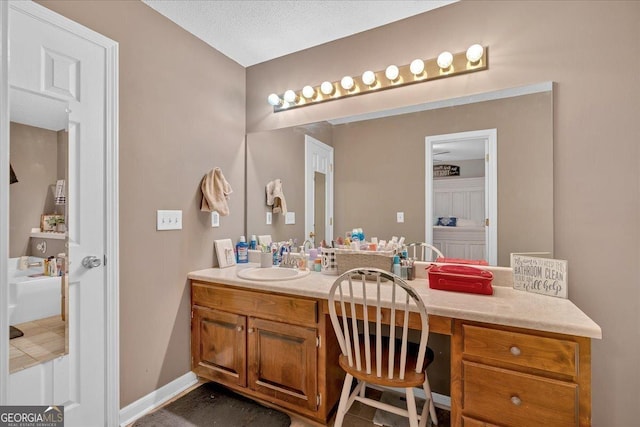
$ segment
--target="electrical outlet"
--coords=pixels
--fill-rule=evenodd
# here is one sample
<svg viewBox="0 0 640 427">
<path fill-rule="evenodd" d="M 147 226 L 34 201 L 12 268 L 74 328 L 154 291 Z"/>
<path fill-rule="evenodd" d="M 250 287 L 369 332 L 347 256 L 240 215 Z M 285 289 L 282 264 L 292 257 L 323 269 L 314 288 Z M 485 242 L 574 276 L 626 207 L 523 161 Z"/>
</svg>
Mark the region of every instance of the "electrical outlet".
<svg viewBox="0 0 640 427">
<path fill-rule="evenodd" d="M 157 210 L 157 230 L 178 230 L 182 229 L 182 210 Z"/>
<path fill-rule="evenodd" d="M 272 223 L 272 212 L 266 212 L 266 225 L 271 225 Z"/>
<path fill-rule="evenodd" d="M 287 225 L 291 225 L 295 224 L 295 212 L 287 212 L 285 215 L 285 224 Z"/>
<path fill-rule="evenodd" d="M 219 227 L 220 225 L 220 216 L 218 212 L 214 211 L 212 212 L 211 213 L 211 227 Z"/>
<path fill-rule="evenodd" d="M 397 212 L 397 223 L 404 223 L 404 212 Z"/>
</svg>

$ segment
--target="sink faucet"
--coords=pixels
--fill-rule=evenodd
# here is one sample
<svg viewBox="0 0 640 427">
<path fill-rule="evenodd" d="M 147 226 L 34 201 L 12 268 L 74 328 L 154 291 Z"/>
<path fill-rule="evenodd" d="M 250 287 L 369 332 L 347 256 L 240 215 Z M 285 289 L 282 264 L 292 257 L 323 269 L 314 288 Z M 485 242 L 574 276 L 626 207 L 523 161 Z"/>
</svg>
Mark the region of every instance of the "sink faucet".
<svg viewBox="0 0 640 427">
<path fill-rule="evenodd" d="M 311 249 L 313 248 L 313 242 L 311 240 L 307 239 L 308 240 L 305 240 L 302 247 L 304 251 L 307 251 L 307 249 Z M 307 244 L 309 244 L 308 248 L 307 248 Z"/>
</svg>

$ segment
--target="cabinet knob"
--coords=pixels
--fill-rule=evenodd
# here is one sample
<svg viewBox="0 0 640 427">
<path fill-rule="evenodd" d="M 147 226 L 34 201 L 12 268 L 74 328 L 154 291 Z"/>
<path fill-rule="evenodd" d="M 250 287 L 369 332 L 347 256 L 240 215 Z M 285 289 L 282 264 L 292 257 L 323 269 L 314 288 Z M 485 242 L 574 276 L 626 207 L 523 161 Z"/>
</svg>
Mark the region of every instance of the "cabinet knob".
<svg viewBox="0 0 640 427">
<path fill-rule="evenodd" d="M 520 406 L 522 403 L 521 399 L 517 396 L 512 396 L 510 400 L 511 400 L 512 404 L 514 404 L 516 406 Z"/>
<path fill-rule="evenodd" d="M 238 332 L 242 332 L 244 328 L 243 327 L 242 325 L 238 325 L 237 328 L 236 328 Z"/>
<path fill-rule="evenodd" d="M 510 353 L 515 356 L 519 356 L 521 354 L 521 350 L 516 346 L 512 346 L 510 349 Z"/>
</svg>

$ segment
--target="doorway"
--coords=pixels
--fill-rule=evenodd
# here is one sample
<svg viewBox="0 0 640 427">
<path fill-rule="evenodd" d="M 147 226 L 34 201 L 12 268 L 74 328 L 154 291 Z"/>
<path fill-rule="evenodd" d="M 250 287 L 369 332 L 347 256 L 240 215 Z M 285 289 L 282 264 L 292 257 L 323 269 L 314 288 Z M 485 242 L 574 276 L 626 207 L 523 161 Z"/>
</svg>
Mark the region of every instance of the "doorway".
<svg viewBox="0 0 640 427">
<path fill-rule="evenodd" d="M 457 226 L 457 217 L 455 231 L 472 231 L 472 227 L 484 229 L 484 258 L 492 265 L 497 265 L 497 129 L 492 129 L 429 136 L 425 138 L 425 207 L 425 241 L 434 244 L 434 228 L 442 226 L 449 231 L 453 231 L 453 221 L 446 220 L 446 224 L 438 224 L 439 215 L 435 203 L 435 194 L 434 175 L 437 174 L 448 179 L 457 179 L 466 175 L 461 172 L 460 161 L 476 160 L 480 165 L 484 183 L 482 215 L 473 214 L 479 204 L 474 205 L 474 191 L 464 191 L 459 194 L 458 212 L 464 212 L 472 218 L 462 218 L 464 222 L 459 225 L 470 226 L 465 229 Z M 444 251 L 446 257 L 461 258 L 478 258 L 479 252 L 472 240 L 464 240 L 465 251 L 448 254 Z M 470 168 L 474 168 L 473 163 L 469 162 Z M 438 170 L 434 173 L 434 165 Z"/>
<path fill-rule="evenodd" d="M 333 240 L 333 159 L 334 151 L 332 147 L 308 135 L 305 135 L 305 239 L 309 239 L 314 247 L 318 247 L 322 241 L 329 243 Z"/>
</svg>

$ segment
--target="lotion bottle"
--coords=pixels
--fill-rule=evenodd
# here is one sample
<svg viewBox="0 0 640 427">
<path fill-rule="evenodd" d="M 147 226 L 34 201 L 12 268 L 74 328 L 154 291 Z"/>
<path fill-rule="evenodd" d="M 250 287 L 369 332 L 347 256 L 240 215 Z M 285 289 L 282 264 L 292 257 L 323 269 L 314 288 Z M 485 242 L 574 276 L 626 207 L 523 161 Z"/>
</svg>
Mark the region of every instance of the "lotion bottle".
<svg viewBox="0 0 640 427">
<path fill-rule="evenodd" d="M 401 276 L 401 270 L 400 261 L 400 257 L 397 255 L 395 255 L 393 259 L 393 274 L 394 274 L 399 277 Z"/>
</svg>

